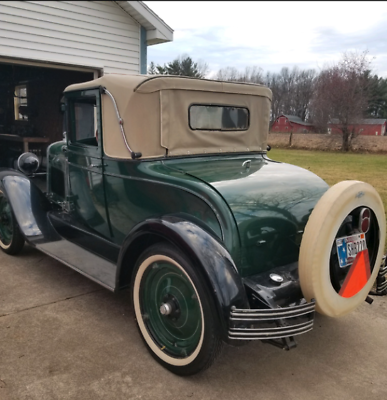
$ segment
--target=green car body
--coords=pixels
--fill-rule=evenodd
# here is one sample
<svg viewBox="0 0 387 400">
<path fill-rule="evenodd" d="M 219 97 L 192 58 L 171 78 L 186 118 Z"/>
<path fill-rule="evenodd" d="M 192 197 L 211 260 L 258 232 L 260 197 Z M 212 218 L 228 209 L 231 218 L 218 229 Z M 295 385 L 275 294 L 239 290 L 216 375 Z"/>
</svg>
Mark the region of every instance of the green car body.
<svg viewBox="0 0 387 400">
<path fill-rule="evenodd" d="M 376 276 L 384 232 L 382 213 L 377 199 L 375 208 L 366 187 L 364 201 L 353 203 L 349 189 L 330 189 L 322 179 L 305 169 L 271 160 L 266 152 L 271 98 L 271 92 L 263 86 L 209 81 L 178 77 L 106 76 L 91 82 L 70 86 L 64 91 L 65 139 L 49 146 L 47 153 L 47 189 L 42 192 L 33 184 L 33 178 L 12 170 L 0 170 L 0 245 L 6 253 L 17 254 L 25 241 L 113 291 L 131 286 L 135 314 L 139 329 L 151 353 L 163 366 L 180 375 L 194 374 L 208 367 L 219 352 L 222 341 L 237 346 L 257 338 L 285 349 L 295 348 L 294 336 L 310 331 L 313 326 L 316 294 L 323 310 L 325 298 L 344 303 L 343 312 L 365 299 L 367 287 L 347 306 L 341 292 L 352 264 L 339 266 L 337 239 L 367 243 L 373 280 Z M 316 276 L 321 272 L 328 288 L 319 295 L 319 278 L 309 279 L 308 272 Z M 344 199 L 343 210 L 330 208 L 339 198 Z M 322 248 L 324 257 L 311 258 Z M 326 229 L 324 219 L 334 225 Z M 364 191 L 358 191 L 356 197 L 363 197 Z M 315 285 L 310 292 L 309 281 Z M 321 230 L 322 239 L 315 233 Z"/>
<path fill-rule="evenodd" d="M 79 164 L 87 165 L 86 160 L 104 164 L 100 173 L 104 175 L 103 187 L 94 187 L 92 196 L 95 208 L 107 210 L 100 213 L 106 223 L 105 237 L 121 247 L 127 235 L 138 224 L 147 219 L 172 214 L 181 214 L 193 221 L 198 221 L 205 230 L 222 242 L 232 257 L 242 277 L 258 274 L 276 267 L 297 261 L 302 234 L 311 211 L 328 186 L 322 179 L 302 168 L 270 160 L 265 154 L 259 153 L 246 155 L 194 156 L 169 160 L 133 161 L 116 161 L 101 154 L 100 158 L 84 149 L 68 145 L 69 161 L 76 159 Z M 48 187 L 53 188 L 51 180 L 64 173 L 65 157 L 63 153 L 64 143 L 60 142 L 50 146 L 50 168 L 48 176 Z M 75 207 L 82 213 L 80 204 L 85 204 L 90 201 L 89 192 L 79 194 Z M 53 190 L 50 194 L 59 202 L 63 202 L 64 198 Z"/>
</svg>

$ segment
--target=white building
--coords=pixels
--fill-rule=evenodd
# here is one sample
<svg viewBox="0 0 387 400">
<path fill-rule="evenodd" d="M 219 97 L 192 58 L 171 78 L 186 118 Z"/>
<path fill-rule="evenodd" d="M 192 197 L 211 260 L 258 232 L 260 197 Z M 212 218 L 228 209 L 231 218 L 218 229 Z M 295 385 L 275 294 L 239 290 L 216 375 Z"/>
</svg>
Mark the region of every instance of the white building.
<svg viewBox="0 0 387 400">
<path fill-rule="evenodd" d="M 133 74 L 146 73 L 147 63 L 147 46 L 173 41 L 173 30 L 148 7 L 140 1 L 0 1 L 0 167 L 7 163 L 6 158 L 20 149 L 27 148 L 44 151 L 48 143 L 61 139 L 62 124 L 59 103 L 64 88 L 70 84 L 90 80 L 107 73 Z"/>
</svg>

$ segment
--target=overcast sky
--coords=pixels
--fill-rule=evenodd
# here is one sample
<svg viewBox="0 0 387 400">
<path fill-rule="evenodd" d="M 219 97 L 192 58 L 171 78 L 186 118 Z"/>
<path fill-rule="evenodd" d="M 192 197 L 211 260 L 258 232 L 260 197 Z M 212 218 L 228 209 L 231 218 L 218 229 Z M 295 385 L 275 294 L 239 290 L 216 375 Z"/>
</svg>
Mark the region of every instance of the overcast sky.
<svg viewBox="0 0 387 400">
<path fill-rule="evenodd" d="M 196 61 L 202 60 L 209 65 L 210 73 L 214 74 L 221 68 L 229 66 L 235 67 L 241 71 L 247 66 L 259 66 L 265 71 L 278 72 L 283 66 L 320 69 L 339 60 L 343 51 L 369 51 L 369 57 L 372 61 L 373 72 L 387 78 L 387 2 L 246 2 L 242 1 L 212 2 L 192 2 L 144 1 L 150 8 L 174 30 L 174 41 L 148 47 L 148 65 L 153 60 L 157 65 L 171 61 L 179 55 L 188 54 Z"/>
</svg>

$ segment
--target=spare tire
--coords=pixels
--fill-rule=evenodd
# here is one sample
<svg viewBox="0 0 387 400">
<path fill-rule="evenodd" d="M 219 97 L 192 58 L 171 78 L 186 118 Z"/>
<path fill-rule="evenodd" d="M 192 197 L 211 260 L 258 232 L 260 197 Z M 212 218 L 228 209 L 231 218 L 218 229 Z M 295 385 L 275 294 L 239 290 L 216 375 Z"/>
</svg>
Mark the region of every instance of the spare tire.
<svg viewBox="0 0 387 400">
<path fill-rule="evenodd" d="M 383 204 L 379 195 L 371 185 L 358 181 L 342 181 L 329 189 L 321 198 L 312 212 L 306 225 L 301 244 L 299 262 L 299 273 L 301 289 L 306 300 L 316 299 L 316 311 L 324 315 L 335 317 L 346 314 L 353 310 L 365 300 L 377 276 L 383 253 L 386 235 L 386 222 Z M 353 286 L 358 288 L 344 294 L 343 290 L 347 287 L 350 280 L 358 279 L 353 268 L 363 268 L 368 271 L 361 282 L 355 282 Z M 350 248 L 341 248 L 342 244 L 356 240 L 357 236 L 366 242 L 366 250 L 362 250 L 362 244 L 356 243 L 350 243 L 358 246 L 357 251 Z M 355 261 L 345 257 L 353 251 L 356 257 Z M 344 259 L 348 261 L 348 265 L 341 257 L 341 250 L 346 252 Z M 359 256 L 363 256 L 362 266 L 357 261 Z"/>
</svg>

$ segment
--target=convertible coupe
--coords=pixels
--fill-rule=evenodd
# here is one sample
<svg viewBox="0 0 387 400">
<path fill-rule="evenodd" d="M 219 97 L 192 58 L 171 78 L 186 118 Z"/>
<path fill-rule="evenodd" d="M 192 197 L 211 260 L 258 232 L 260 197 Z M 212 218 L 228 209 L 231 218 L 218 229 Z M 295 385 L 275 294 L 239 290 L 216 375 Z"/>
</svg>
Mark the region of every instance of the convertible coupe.
<svg viewBox="0 0 387 400">
<path fill-rule="evenodd" d="M 352 311 L 366 299 L 380 271 L 386 232 L 384 208 L 378 193 L 369 184 L 357 181 L 344 181 L 330 187 L 316 175 L 302 168 L 271 160 L 266 154 L 272 94 L 268 88 L 260 85 L 204 80 L 173 76 L 133 76 L 107 75 L 92 81 L 66 87 L 62 104 L 65 122 L 64 140 L 50 145 L 47 154 L 47 188 L 41 191 L 35 183 L 39 162 L 33 154 L 23 154 L 18 161 L 20 170 L 0 169 L 0 247 L 6 253 L 14 255 L 20 252 L 25 242 L 74 269 L 113 292 L 131 286 L 135 319 L 146 346 L 157 361 L 176 374 L 188 376 L 209 367 L 220 351 L 223 343 L 239 346 L 252 340 L 261 340 L 287 350 L 296 346 L 294 337 L 312 330 L 315 311 L 331 317 L 341 316 Z"/>
</svg>

